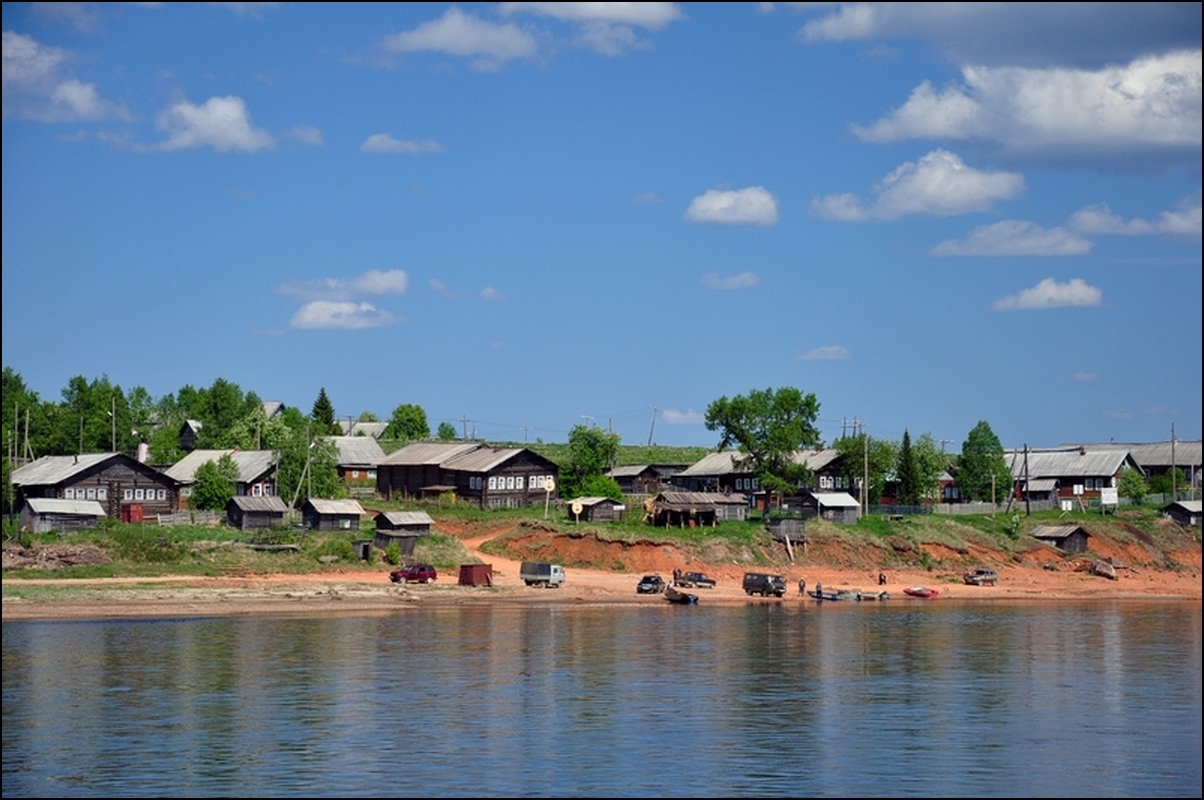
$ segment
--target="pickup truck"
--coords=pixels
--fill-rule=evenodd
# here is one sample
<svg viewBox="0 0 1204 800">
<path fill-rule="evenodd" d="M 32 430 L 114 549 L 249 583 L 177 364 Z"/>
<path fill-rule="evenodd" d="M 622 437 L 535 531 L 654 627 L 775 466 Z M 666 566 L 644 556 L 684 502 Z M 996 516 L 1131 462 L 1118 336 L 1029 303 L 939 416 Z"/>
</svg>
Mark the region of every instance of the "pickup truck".
<svg viewBox="0 0 1204 800">
<path fill-rule="evenodd" d="M 558 588 L 562 585 L 565 579 L 565 572 L 561 565 L 544 562 L 522 562 L 520 570 L 520 577 L 527 586 L 536 586 Z"/>
</svg>

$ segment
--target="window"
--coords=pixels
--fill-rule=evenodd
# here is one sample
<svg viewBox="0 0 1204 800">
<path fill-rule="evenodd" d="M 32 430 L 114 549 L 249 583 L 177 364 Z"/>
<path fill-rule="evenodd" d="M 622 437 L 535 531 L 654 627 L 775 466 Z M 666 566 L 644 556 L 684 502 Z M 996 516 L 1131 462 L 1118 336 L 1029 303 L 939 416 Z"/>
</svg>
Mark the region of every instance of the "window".
<svg viewBox="0 0 1204 800">
<path fill-rule="evenodd" d="M 496 484 L 497 478 L 491 475 L 488 480 L 488 489 L 492 490 L 497 488 Z"/>
<path fill-rule="evenodd" d="M 97 491 L 95 487 L 88 487 L 86 491 L 87 493 L 87 499 L 91 500 L 95 500 L 97 496 L 95 491 Z"/>
<path fill-rule="evenodd" d="M 137 488 L 134 490 L 135 496 L 135 500 L 141 500 L 145 499 L 145 493 L 143 488 Z"/>
<path fill-rule="evenodd" d="M 252 486 L 252 496 L 262 496 L 263 492 L 263 486 L 260 484 L 256 484 Z"/>
<path fill-rule="evenodd" d="M 161 488 L 156 491 L 156 496 L 158 500 L 166 500 L 166 489 Z"/>
<path fill-rule="evenodd" d="M 532 487 L 535 488 L 543 489 L 545 485 L 545 476 L 534 476 L 532 480 Z"/>
<path fill-rule="evenodd" d="M 107 500 L 107 488 L 103 487 L 97 488 L 97 500 Z"/>
<path fill-rule="evenodd" d="M 359 478 L 360 476 L 359 471 L 360 470 L 356 469 L 351 471 L 351 477 L 354 478 Z"/>
<path fill-rule="evenodd" d="M 133 490 L 130 488 L 124 488 L 122 496 L 124 500 L 128 501 L 133 499 Z M 188 489 L 184 491 L 189 491 Z"/>
<path fill-rule="evenodd" d="M 508 476 L 506 479 L 506 490 L 513 490 L 515 487 L 515 480 L 514 476 Z"/>
<path fill-rule="evenodd" d="M 69 499 L 74 499 L 75 493 L 74 488 L 67 487 L 64 491 L 64 498 Z"/>
<path fill-rule="evenodd" d="M 759 479 L 755 478 L 754 478 L 752 479 L 751 480 L 751 488 L 755 489 L 759 488 Z"/>
<path fill-rule="evenodd" d="M 338 527 L 341 529 L 350 529 L 350 519 L 343 518 L 338 520 Z"/>
<path fill-rule="evenodd" d="M 516 489 L 521 490 L 524 488 L 524 476 L 517 476 L 515 480 L 516 480 Z"/>
</svg>

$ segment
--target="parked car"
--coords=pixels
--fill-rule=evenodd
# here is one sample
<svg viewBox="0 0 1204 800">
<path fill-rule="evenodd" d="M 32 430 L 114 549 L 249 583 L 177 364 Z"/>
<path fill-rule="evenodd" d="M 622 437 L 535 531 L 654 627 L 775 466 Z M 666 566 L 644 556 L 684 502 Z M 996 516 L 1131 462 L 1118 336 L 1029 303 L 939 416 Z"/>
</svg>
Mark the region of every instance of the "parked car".
<svg viewBox="0 0 1204 800">
<path fill-rule="evenodd" d="M 676 579 L 675 583 L 680 586 L 687 587 L 710 588 L 714 588 L 716 584 L 715 580 L 700 572 L 686 572 L 680 574 Z"/>
<path fill-rule="evenodd" d="M 994 570 L 982 568 L 979 568 L 966 572 L 963 577 L 965 585 L 988 585 L 993 586 L 997 585 L 998 577 Z"/>
<path fill-rule="evenodd" d="M 658 594 L 664 591 L 665 585 L 665 581 L 658 575 L 646 575 L 637 583 L 636 592 L 639 594 Z"/>
<path fill-rule="evenodd" d="M 743 579 L 743 588 L 747 595 L 759 594 L 764 597 L 774 595 L 780 598 L 784 596 L 787 590 L 787 585 L 783 576 L 773 574 L 746 572 Z"/>
<path fill-rule="evenodd" d="M 390 573 L 390 580 L 395 583 L 431 583 L 437 579 L 437 570 L 433 565 L 418 563 L 403 566 Z"/>
</svg>

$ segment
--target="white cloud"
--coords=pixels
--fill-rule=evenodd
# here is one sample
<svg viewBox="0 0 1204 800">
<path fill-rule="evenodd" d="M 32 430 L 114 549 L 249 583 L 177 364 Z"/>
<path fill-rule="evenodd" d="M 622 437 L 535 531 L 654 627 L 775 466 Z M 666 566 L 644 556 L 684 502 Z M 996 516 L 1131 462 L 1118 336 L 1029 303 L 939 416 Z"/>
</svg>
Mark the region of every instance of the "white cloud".
<svg viewBox="0 0 1204 800">
<path fill-rule="evenodd" d="M 797 355 L 795 360 L 806 361 L 820 361 L 847 360 L 851 358 L 852 354 L 847 348 L 838 345 L 815 348 Z"/>
<path fill-rule="evenodd" d="M 488 301 L 502 301 L 506 299 L 504 295 L 496 289 L 492 287 L 486 287 L 479 292 L 478 295 L 481 299 Z"/>
<path fill-rule="evenodd" d="M 917 87 L 903 106 L 868 127 L 852 126 L 855 134 L 866 141 L 883 142 L 915 138 L 975 139 L 999 143 L 1009 150 L 1022 153 L 1048 149 L 1072 149 L 1076 152 L 1112 153 L 1139 148 L 1200 148 L 1202 140 L 1202 86 L 1201 49 L 1140 58 L 1124 66 L 1112 66 L 1095 70 L 964 67 L 963 82 L 938 90 L 926 81 Z"/>
<path fill-rule="evenodd" d="M 734 191 L 709 190 L 704 194 L 692 200 L 684 218 L 692 222 L 737 225 L 772 225 L 778 222 L 777 199 L 760 185 Z"/>
<path fill-rule="evenodd" d="M 247 152 L 275 148 L 274 138 L 264 130 L 253 127 L 244 100 L 235 96 L 209 98 L 202 106 L 180 101 L 161 112 L 156 127 L 170 135 L 168 139 L 156 145 L 155 149 L 172 150 L 209 146 L 220 152 L 235 150 Z"/>
<path fill-rule="evenodd" d="M 747 288 L 759 285 L 760 279 L 755 273 L 748 271 L 742 273 L 722 278 L 717 272 L 712 272 L 703 277 L 702 284 L 706 288 L 718 290 L 731 290 Z"/>
<path fill-rule="evenodd" d="M 11 31 L 4 31 L 2 37 L 3 115 L 48 122 L 62 122 L 110 119 L 132 120 L 132 116 L 124 106 L 101 98 L 95 85 L 64 77 L 59 70 L 70 58 L 67 52 L 59 48 L 43 45 L 30 37 Z"/>
<path fill-rule="evenodd" d="M 958 64 L 1000 64 L 1032 66 L 1072 65 L 1091 66 L 1132 59 L 1145 54 L 1198 46 L 1202 15 L 1198 4 L 1182 3 L 1133 4 L 1025 3 L 911 3 L 887 2 L 879 3 L 791 3 L 801 11 L 824 11 L 825 16 L 809 21 L 799 32 L 799 38 L 805 42 L 883 39 L 917 39 L 929 42 Z"/>
<path fill-rule="evenodd" d="M 1035 286 L 996 301 L 992 306 L 994 310 L 1029 310 L 1062 307 L 1094 307 L 1102 304 L 1102 291 L 1079 278 L 1072 279 L 1066 283 L 1058 283 L 1052 278 L 1046 278 Z"/>
<path fill-rule="evenodd" d="M 1155 221 L 1148 221 L 1137 217 L 1126 221 L 1112 211 L 1106 203 L 1084 208 L 1072 214 L 1068 224 L 1072 229 L 1089 234 L 1138 235 L 1166 235 L 1201 236 L 1201 203 L 1199 197 L 1182 201 L 1177 211 L 1163 211 Z"/>
<path fill-rule="evenodd" d="M 306 144 L 320 146 L 325 144 L 323 135 L 320 129 L 313 126 L 303 125 L 293 127 L 287 133 L 288 137 Z"/>
<path fill-rule="evenodd" d="M 1078 371 L 1073 374 L 1072 378 L 1078 382 L 1089 382 L 1097 380 L 1098 376 L 1097 374 L 1083 371 Z"/>
<path fill-rule="evenodd" d="M 432 139 L 420 140 L 399 140 L 386 133 L 380 133 L 369 136 L 361 146 L 362 152 L 379 153 L 401 153 L 414 154 L 443 152 L 444 147 Z"/>
<path fill-rule="evenodd" d="M 1030 222 L 1017 220 L 1006 220 L 990 225 L 977 228 L 963 239 L 944 241 L 932 248 L 931 254 L 939 256 L 1055 256 L 1082 255 L 1090 252 L 1093 246 L 1092 242 L 1065 228 L 1059 227 L 1044 229 Z"/>
<path fill-rule="evenodd" d="M 453 292 L 440 280 L 432 278 L 428 280 L 427 286 L 432 291 L 450 298 L 454 298 L 455 296 Z"/>
<path fill-rule="evenodd" d="M 477 68 L 490 69 L 510 60 L 534 56 L 537 50 L 537 42 L 533 36 L 512 23 L 498 24 L 485 21 L 474 15 L 465 14 L 453 6 L 439 19 L 424 23 L 412 30 L 385 37 L 385 47 L 394 52 L 409 52 L 432 51 L 457 56 L 478 58 Z"/>
<path fill-rule="evenodd" d="M 614 57 L 634 48 L 648 48 L 652 43 L 638 38 L 631 26 L 636 26 L 651 30 L 660 30 L 672 22 L 684 18 L 677 4 L 662 2 L 634 3 L 627 2 L 607 3 L 572 3 L 511 2 L 501 4 L 500 10 L 503 15 L 529 13 L 549 17 L 578 26 L 574 44 Z"/>
<path fill-rule="evenodd" d="M 352 278 L 325 278 L 309 281 L 289 281 L 277 288 L 281 293 L 292 296 L 302 302 L 310 302 L 319 300 L 330 301 L 346 301 L 358 297 L 397 294 L 404 294 L 408 287 L 408 274 L 399 268 L 385 271 L 370 270 Z"/>
<path fill-rule="evenodd" d="M 262 12 L 266 10 L 271 10 L 279 7 L 280 3 L 276 2 L 212 2 L 208 4 L 217 7 L 225 7 L 237 16 L 242 17 L 249 16 L 255 18 L 262 18 Z"/>
<path fill-rule="evenodd" d="M 663 409 L 660 413 L 663 421 L 669 424 L 678 425 L 688 425 L 701 424 L 705 422 L 705 418 L 704 413 L 692 410 L 682 411 L 675 409 Z"/>
<path fill-rule="evenodd" d="M 52 22 L 68 22 L 80 33 L 90 33 L 100 27 L 102 22 L 102 13 L 97 4 L 82 2 L 34 2 L 30 4 L 30 13 Z"/>
<path fill-rule="evenodd" d="M 401 321 L 397 317 L 386 311 L 378 309 L 368 303 L 315 301 L 302 306 L 293 316 L 290 322 L 291 327 L 299 329 L 366 329 L 386 326 Z"/>
<path fill-rule="evenodd" d="M 1011 199 L 1024 191 L 1025 181 L 1019 173 L 980 171 L 966 165 L 956 154 L 938 148 L 922 157 L 917 163 L 905 162 L 874 187 L 875 201 L 870 205 L 865 205 L 854 195 L 847 193 L 814 199 L 811 206 L 813 213 L 824 218 L 840 221 L 860 221 L 872 218 L 895 219 L 906 215 L 922 213 L 948 215 L 990 210 L 993 201 Z"/>
</svg>

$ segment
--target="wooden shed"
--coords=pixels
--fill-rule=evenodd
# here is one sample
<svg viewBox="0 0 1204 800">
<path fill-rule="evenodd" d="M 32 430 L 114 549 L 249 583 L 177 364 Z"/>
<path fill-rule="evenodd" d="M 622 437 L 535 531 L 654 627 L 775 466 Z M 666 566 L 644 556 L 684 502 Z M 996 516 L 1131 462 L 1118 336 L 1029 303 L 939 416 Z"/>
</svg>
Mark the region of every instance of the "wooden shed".
<svg viewBox="0 0 1204 800">
<path fill-rule="evenodd" d="M 617 521 L 622 520 L 626 509 L 625 505 L 609 497 L 580 497 L 568 502 L 569 519 L 573 521 L 599 522 L 604 521 Z"/>
<path fill-rule="evenodd" d="M 70 500 L 51 498 L 29 498 L 23 508 L 21 516 L 21 528 L 36 533 L 63 532 L 96 527 L 99 520 L 106 516 L 104 508 L 96 500 Z"/>
<path fill-rule="evenodd" d="M 309 498 L 304 503 L 302 511 L 305 527 L 312 530 L 333 531 L 358 531 L 360 520 L 364 513 L 363 509 L 356 500 L 338 499 Z"/>
<path fill-rule="evenodd" d="M 860 502 L 847 492 L 806 492 L 803 497 L 803 501 L 806 507 L 813 509 L 818 517 L 842 524 L 856 524 L 860 515 Z"/>
<path fill-rule="evenodd" d="M 1071 553 L 1085 553 L 1088 549 L 1088 541 L 1090 534 L 1081 526 L 1072 524 L 1057 526 L 1038 526 L 1030 533 L 1033 537 L 1064 552 Z"/>
<path fill-rule="evenodd" d="M 1188 527 L 1201 527 L 1202 507 L 1202 500 L 1183 500 L 1173 502 L 1161 508 L 1161 513 L 1175 521 L 1179 524 Z"/>
<path fill-rule="evenodd" d="M 492 564 L 476 563 L 478 564 L 464 564 L 460 566 L 459 579 L 459 585 L 470 586 L 492 586 Z"/>
<path fill-rule="evenodd" d="M 412 556 L 417 539 L 429 535 L 434 521 L 426 512 L 416 511 L 390 511 L 379 513 L 375 519 L 376 530 L 373 544 L 376 548 L 387 551 L 390 545 L 396 543 L 400 549 L 401 556 Z"/>
<path fill-rule="evenodd" d="M 714 527 L 718 520 L 718 508 L 714 499 L 724 496 L 717 493 L 666 491 L 647 501 L 646 508 L 652 524 L 659 527 Z"/>
<path fill-rule="evenodd" d="M 232 527 L 242 531 L 255 530 L 267 530 L 284 525 L 289 508 L 282 499 L 276 496 L 234 496 L 228 501 L 226 509 L 227 523 Z"/>
</svg>

